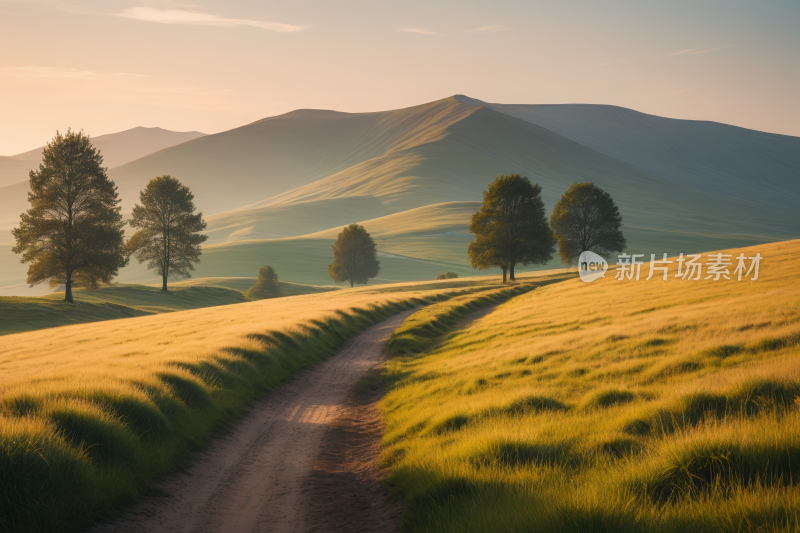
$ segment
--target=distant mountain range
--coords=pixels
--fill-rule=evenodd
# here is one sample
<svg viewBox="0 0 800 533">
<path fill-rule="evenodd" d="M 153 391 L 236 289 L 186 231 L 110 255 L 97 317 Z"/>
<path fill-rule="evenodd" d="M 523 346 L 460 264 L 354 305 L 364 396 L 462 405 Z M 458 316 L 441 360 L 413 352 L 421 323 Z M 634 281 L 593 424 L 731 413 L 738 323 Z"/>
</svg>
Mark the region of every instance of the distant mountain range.
<svg viewBox="0 0 800 533">
<path fill-rule="evenodd" d="M 155 127 L 153 128 L 136 127 L 122 132 L 93 137 L 92 142 L 104 157 L 104 165 L 109 168 L 117 167 L 134 160 L 205 135 L 199 132 L 175 132 Z M 4 203 L 3 198 L 19 196 L 14 194 L 19 188 L 20 182 L 27 182 L 29 171 L 38 167 L 44 147 L 13 156 L 0 156 L 0 225 L 11 216 L 16 220 L 17 214 L 5 212 L 12 206 Z M 13 189 L 4 189 L 9 186 L 18 186 Z"/>
<path fill-rule="evenodd" d="M 620 206 L 630 250 L 645 253 L 679 253 L 732 247 L 800 237 L 800 138 L 765 133 L 712 122 L 669 119 L 614 106 L 592 105 L 520 105 L 490 104 L 460 95 L 410 108 L 376 113 L 345 113 L 321 110 L 299 110 L 214 135 L 200 136 L 111 168 L 109 173 L 118 185 L 127 212 L 148 180 L 159 174 L 172 174 L 190 187 L 209 224 L 210 245 L 206 248 L 196 276 L 251 276 L 266 262 L 276 267 L 282 280 L 318 284 L 330 282 L 325 271 L 337 226 L 362 221 L 375 234 L 383 262 L 381 280 L 425 279 L 446 268 L 467 275 L 468 222 L 489 182 L 501 173 L 520 173 L 541 185 L 548 210 L 573 182 L 591 181 L 609 191 Z M 0 189 L 0 209 L 11 214 L 25 210 L 23 190 Z M 0 292 L 20 278 L 0 258 Z M 144 281 L 153 277 L 138 266 L 130 266 L 120 277 L 120 281 Z"/>
<path fill-rule="evenodd" d="M 92 143 L 103 155 L 105 167 L 111 168 L 123 165 L 129 162 L 165 149 L 207 135 L 199 132 L 175 132 L 155 127 L 151 128 L 137 127 L 122 132 L 92 137 Z M 44 147 L 13 156 L 0 156 L 0 229 L 12 226 L 19 220 L 19 213 L 27 208 L 27 184 L 29 171 L 38 168 Z"/>
</svg>

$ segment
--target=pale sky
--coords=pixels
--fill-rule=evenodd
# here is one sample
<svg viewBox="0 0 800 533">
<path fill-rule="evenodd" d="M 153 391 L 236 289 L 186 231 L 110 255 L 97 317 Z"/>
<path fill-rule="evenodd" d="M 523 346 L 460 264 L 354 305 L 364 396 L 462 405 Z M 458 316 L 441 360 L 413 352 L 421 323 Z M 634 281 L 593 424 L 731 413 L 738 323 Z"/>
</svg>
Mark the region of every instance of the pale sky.
<svg viewBox="0 0 800 533">
<path fill-rule="evenodd" d="M 497 103 L 586 103 L 613 104 L 667 117 L 712 120 L 764 131 L 800 136 L 800 0 L 542 1 L 295 0 L 284 2 L 249 0 L 0 0 L 0 155 L 12 155 L 42 145 L 59 130 L 82 129 L 94 136 L 141 126 L 214 133 L 298 108 L 317 108 L 356 112 L 401 108 L 459 94 Z"/>
</svg>

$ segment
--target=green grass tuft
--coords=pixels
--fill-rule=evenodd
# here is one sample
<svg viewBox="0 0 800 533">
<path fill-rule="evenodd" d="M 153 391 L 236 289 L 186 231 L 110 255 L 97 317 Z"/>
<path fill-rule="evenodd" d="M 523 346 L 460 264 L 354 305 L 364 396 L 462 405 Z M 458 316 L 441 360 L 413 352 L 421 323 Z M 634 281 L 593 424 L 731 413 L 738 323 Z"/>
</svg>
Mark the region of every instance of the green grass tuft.
<svg viewBox="0 0 800 533">
<path fill-rule="evenodd" d="M 606 408 L 615 406 L 633 401 L 636 397 L 634 393 L 627 390 L 610 389 L 606 390 L 603 390 L 592 393 L 584 402 L 584 407 L 591 408 Z"/>
</svg>

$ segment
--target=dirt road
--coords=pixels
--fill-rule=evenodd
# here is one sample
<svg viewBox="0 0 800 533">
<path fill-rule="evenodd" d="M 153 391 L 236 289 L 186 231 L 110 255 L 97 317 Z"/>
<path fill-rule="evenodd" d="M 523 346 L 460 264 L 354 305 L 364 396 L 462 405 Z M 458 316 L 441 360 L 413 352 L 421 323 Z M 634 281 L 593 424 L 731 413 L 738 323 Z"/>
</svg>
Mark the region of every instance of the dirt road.
<svg viewBox="0 0 800 533">
<path fill-rule="evenodd" d="M 313 475 L 314 466 L 334 422 L 351 418 L 351 406 L 346 404 L 348 393 L 358 380 L 382 361 L 390 334 L 414 311 L 407 311 L 372 327 L 346 342 L 334 357 L 279 388 L 254 406 L 247 416 L 229 433 L 211 443 L 206 450 L 192 457 L 185 472 L 161 481 L 157 487 L 172 497 L 147 497 L 135 504 L 118 519 L 93 529 L 96 533 L 130 532 L 298 532 L 310 530 L 308 515 L 320 512 L 320 501 L 311 501 L 319 490 L 308 490 L 319 486 Z M 375 531 L 392 529 L 391 524 L 368 524 L 361 518 L 358 524 L 330 524 L 325 529 L 348 531 L 358 530 Z M 389 513 L 371 513 L 384 523 Z M 379 507 L 386 502 L 368 502 L 367 507 Z M 372 497 L 380 499 L 382 495 L 371 490 Z M 328 505 L 342 505 L 334 499 Z"/>
</svg>

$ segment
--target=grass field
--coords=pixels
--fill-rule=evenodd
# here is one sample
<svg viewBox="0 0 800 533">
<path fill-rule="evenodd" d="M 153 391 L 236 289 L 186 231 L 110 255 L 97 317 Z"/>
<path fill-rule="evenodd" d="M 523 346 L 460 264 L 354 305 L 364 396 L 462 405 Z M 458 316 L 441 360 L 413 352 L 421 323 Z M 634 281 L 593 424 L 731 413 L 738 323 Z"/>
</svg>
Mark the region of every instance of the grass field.
<svg viewBox="0 0 800 533">
<path fill-rule="evenodd" d="M 496 277 L 341 290 L 90 324 L 81 324 L 4 336 L 0 350 L 0 375 L 4 376 L 0 396 L 0 529 L 12 531 L 69 531 L 147 492 L 154 478 L 174 469 L 188 451 L 201 445 L 222 422 L 236 417 L 255 396 L 275 387 L 287 378 L 331 355 L 339 344 L 354 333 L 402 309 L 463 294 L 494 290 L 500 285 Z"/>
<path fill-rule="evenodd" d="M 385 378 L 391 389 L 380 404 L 387 424 L 383 460 L 389 470 L 388 487 L 406 503 L 403 531 L 576 531 L 593 532 L 718 531 L 733 532 L 798 531 L 800 522 L 800 390 L 800 240 L 743 249 L 748 256 L 757 251 L 764 256 L 758 281 L 687 281 L 671 278 L 643 281 L 618 281 L 611 275 L 588 285 L 573 279 L 513 298 L 465 329 L 449 334 L 427 353 L 391 358 Z"/>
<path fill-rule="evenodd" d="M 474 292 L 451 298 L 443 302 L 430 305 L 415 313 L 393 332 L 388 344 L 389 351 L 392 355 L 418 353 L 427 349 L 462 318 L 479 309 L 503 302 L 510 298 L 548 284 L 566 280 L 575 276 L 574 272 L 549 274 L 528 278 L 527 282 L 496 288 L 490 286 L 482 287 L 478 294 Z"/>
<path fill-rule="evenodd" d="M 170 284 L 170 292 L 162 293 L 160 284 L 156 286 L 118 284 L 104 287 L 94 292 L 75 290 L 75 304 L 63 302 L 63 293 L 56 293 L 40 297 L 0 297 L 0 335 L 29 331 L 72 324 L 100 321 L 240 303 L 251 301 L 242 294 L 255 283 L 255 278 L 199 278 Z M 281 297 L 324 292 L 337 289 L 334 287 L 319 287 L 293 283 L 279 282 Z"/>
</svg>

